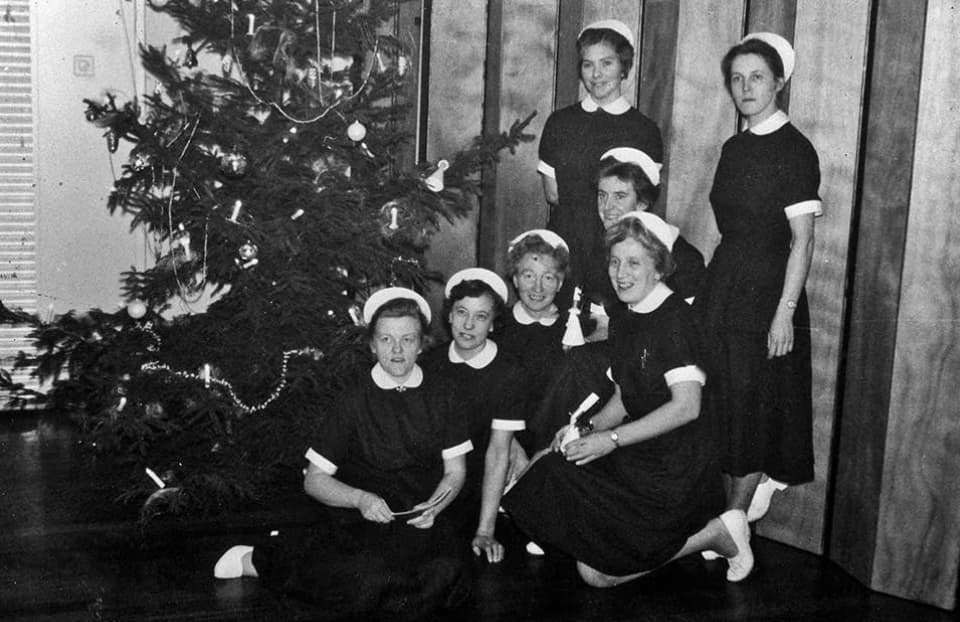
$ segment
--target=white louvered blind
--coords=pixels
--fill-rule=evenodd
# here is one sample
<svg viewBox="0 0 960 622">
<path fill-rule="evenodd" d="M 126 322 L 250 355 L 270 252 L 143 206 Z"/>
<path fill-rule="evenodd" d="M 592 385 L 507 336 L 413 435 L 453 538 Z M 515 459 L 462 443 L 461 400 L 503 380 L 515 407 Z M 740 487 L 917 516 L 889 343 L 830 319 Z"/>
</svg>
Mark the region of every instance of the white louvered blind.
<svg viewBox="0 0 960 622">
<path fill-rule="evenodd" d="M 37 313 L 36 227 L 36 206 L 34 150 L 34 102 L 30 0 L 8 0 L 0 6 L 0 298 L 7 307 Z M 30 328 L 0 325 L 0 365 L 10 371 L 17 352 L 31 348 L 26 336 Z M 14 379 L 37 388 L 29 378 L 27 370 L 17 372 Z"/>
</svg>

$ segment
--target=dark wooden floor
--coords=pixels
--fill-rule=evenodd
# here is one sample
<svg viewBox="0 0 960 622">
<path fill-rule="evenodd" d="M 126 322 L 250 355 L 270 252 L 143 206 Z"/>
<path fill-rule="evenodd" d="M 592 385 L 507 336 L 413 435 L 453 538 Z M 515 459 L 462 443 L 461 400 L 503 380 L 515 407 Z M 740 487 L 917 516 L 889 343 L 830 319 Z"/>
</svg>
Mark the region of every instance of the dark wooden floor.
<svg viewBox="0 0 960 622">
<path fill-rule="evenodd" d="M 0 619 L 29 621 L 198 620 L 322 620 L 322 612 L 272 594 L 252 579 L 219 582 L 212 577 L 212 565 L 227 545 L 243 542 L 254 543 L 270 530 L 308 519 L 312 506 L 298 497 L 269 509 L 253 509 L 210 520 L 181 521 L 159 520 L 145 532 L 136 528 L 134 508 L 118 507 L 112 500 L 111 471 L 116 468 L 103 459 L 91 460 L 69 427 L 50 415 L 17 413 L 0 415 Z M 714 620 L 868 620 L 958 622 L 959 615 L 868 592 L 832 564 L 816 556 L 755 537 L 757 569 L 744 584 L 729 584 L 724 580 L 725 563 L 683 559 L 643 579 L 612 590 L 597 590 L 584 586 L 575 575 L 571 562 L 560 557 L 532 558 L 523 553 L 516 541 L 510 540 L 507 559 L 497 567 L 478 562 L 474 600 L 451 618 L 464 621 L 665 620 L 688 622 Z"/>
</svg>

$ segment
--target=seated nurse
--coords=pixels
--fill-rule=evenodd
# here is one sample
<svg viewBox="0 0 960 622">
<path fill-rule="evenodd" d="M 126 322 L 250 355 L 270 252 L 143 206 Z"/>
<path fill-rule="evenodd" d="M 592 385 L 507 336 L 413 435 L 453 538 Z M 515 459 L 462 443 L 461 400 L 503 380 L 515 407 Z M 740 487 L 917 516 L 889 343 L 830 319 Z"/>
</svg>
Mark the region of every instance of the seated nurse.
<svg viewBox="0 0 960 622">
<path fill-rule="evenodd" d="M 557 431 L 554 451 L 537 458 L 501 502 L 518 526 L 537 543 L 553 547 L 575 559 L 582 580 L 596 587 L 614 586 L 636 578 L 682 556 L 711 548 L 729 560 L 728 581 L 740 581 L 751 572 L 753 561 L 745 512 L 734 510 L 718 515 L 725 505 L 720 472 L 712 456 L 708 425 L 700 419 L 702 387 L 707 380 L 701 368 L 698 337 L 690 307 L 664 283 L 675 267 L 669 249 L 676 239 L 675 229 L 645 211 L 629 213 L 607 231 L 608 275 L 616 295 L 629 311 L 613 318 L 617 337 L 611 344 L 610 376 L 616 387 L 600 411 L 580 423 L 579 437 L 561 445 L 567 429 Z"/>
<path fill-rule="evenodd" d="M 456 273 L 446 282 L 444 307 L 453 339 L 446 345 L 436 347 L 424 356 L 424 369 L 446 379 L 457 389 L 457 410 L 452 415 L 467 426 L 471 443 L 479 450 L 468 457 L 466 479 L 463 492 L 451 509 L 461 531 L 472 536 L 472 547 L 476 555 L 485 555 L 489 562 L 499 562 L 503 556 L 503 546 L 495 537 L 496 516 L 506 481 L 510 448 L 514 433 L 525 429 L 522 376 L 523 368 L 518 360 L 503 352 L 490 335 L 509 295 L 506 284 L 495 272 L 481 268 L 470 268 Z"/>
<path fill-rule="evenodd" d="M 299 532 L 293 530 L 264 540 L 262 546 L 233 546 L 218 560 L 214 572 L 217 578 L 257 577 L 272 589 L 320 605 L 334 618 L 390 615 L 390 619 L 417 619 L 425 613 L 457 606 L 469 596 L 470 584 L 462 545 L 443 512 L 460 492 L 465 476 L 465 455 L 473 449 L 463 420 L 453 416 L 456 398 L 451 385 L 425 373 L 416 362 L 431 318 L 428 303 L 412 290 L 392 286 L 374 293 L 364 304 L 363 315 L 376 364 L 340 397 L 337 408 L 327 414 L 306 452 L 304 491 L 323 508 L 317 523 Z"/>
</svg>

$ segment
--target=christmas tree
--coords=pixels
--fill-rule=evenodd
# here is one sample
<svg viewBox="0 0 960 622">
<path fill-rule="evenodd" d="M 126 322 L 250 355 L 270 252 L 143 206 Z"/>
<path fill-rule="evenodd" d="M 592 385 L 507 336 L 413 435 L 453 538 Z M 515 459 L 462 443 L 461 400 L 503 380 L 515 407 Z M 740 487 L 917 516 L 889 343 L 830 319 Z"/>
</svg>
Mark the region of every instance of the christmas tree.
<svg viewBox="0 0 960 622">
<path fill-rule="evenodd" d="M 258 498 L 266 486 L 298 478 L 305 439 L 331 407 L 340 389 L 369 359 L 358 308 L 376 288 L 398 284 L 422 289 L 431 276 L 422 255 L 440 221 L 464 214 L 478 188 L 478 172 L 523 139 L 527 118 L 500 135 L 482 138 L 444 160 L 410 167 L 401 165 L 406 144 L 404 85 L 410 58 L 400 39 L 383 31 L 396 9 L 394 1 L 316 0 L 151 0 L 150 8 L 170 15 L 182 26 L 181 54 L 172 59 L 166 48 L 142 47 L 141 61 L 158 86 L 144 101 L 86 100 L 86 120 L 104 128 L 107 148 L 114 152 L 123 139 L 135 144 L 109 199 L 108 210 L 132 216 L 132 227 L 145 229 L 152 241 L 155 265 L 123 274 L 126 309 L 64 314 L 48 322 L 4 307 L 3 321 L 33 324 L 37 354 L 21 353 L 17 366 L 30 367 L 53 387 L 40 397 L 60 412 L 73 412 L 91 447 L 123 457 L 130 465 L 124 497 L 141 501 L 149 496 L 148 511 L 208 511 L 244 498 Z M 171 318 L 167 312 L 173 299 L 189 303 L 210 292 L 216 299 L 205 311 Z M 197 57 L 217 59 L 218 72 L 204 71 Z M 3 375 L 18 400 L 31 392 Z"/>
</svg>

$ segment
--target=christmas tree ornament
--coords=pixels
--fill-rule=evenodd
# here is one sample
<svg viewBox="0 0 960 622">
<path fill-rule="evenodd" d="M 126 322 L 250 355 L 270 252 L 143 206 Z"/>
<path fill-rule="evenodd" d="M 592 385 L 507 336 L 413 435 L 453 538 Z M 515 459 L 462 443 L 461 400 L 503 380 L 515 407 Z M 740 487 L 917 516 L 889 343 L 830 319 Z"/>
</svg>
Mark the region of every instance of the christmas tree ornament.
<svg viewBox="0 0 960 622">
<path fill-rule="evenodd" d="M 107 147 L 110 153 L 114 153 L 117 151 L 119 144 L 119 137 L 118 133 L 114 130 L 110 128 L 105 135 Z"/>
<path fill-rule="evenodd" d="M 249 161 L 246 155 L 235 149 L 222 154 L 219 164 L 220 170 L 226 177 L 236 179 L 241 178 L 247 173 Z"/>
<path fill-rule="evenodd" d="M 296 220 L 303 216 L 304 212 L 303 208 L 298 208 L 290 217 L 291 220 Z"/>
<path fill-rule="evenodd" d="M 400 229 L 400 219 L 406 214 L 405 203 L 402 199 L 395 199 L 387 202 L 381 207 L 380 211 L 381 233 L 386 237 L 393 237 Z"/>
<path fill-rule="evenodd" d="M 247 113 L 250 116 L 256 119 L 260 125 L 264 124 L 271 114 L 272 111 L 270 107 L 265 105 L 259 105 L 250 108 Z"/>
<path fill-rule="evenodd" d="M 233 202 L 231 209 L 231 214 L 229 220 L 234 223 L 238 223 L 237 222 L 243 206 L 243 202 L 239 199 L 238 199 Z"/>
<path fill-rule="evenodd" d="M 138 172 L 153 167 L 156 161 L 154 154 L 142 147 L 137 147 L 132 151 L 130 159 L 130 165 L 132 169 Z"/>
<path fill-rule="evenodd" d="M 258 253 L 258 246 L 254 243 L 248 240 L 241 245 L 238 249 L 238 255 L 241 261 L 248 261 L 257 257 Z"/>
<path fill-rule="evenodd" d="M 144 302 L 138 299 L 134 299 L 126 305 L 126 309 L 129 316 L 134 319 L 140 319 L 146 314 L 147 308 Z"/>
<path fill-rule="evenodd" d="M 578 285 L 574 290 L 573 295 L 573 300 L 569 312 L 564 334 L 562 338 L 562 345 L 567 349 L 584 345 L 585 341 L 579 319 L 580 310 L 579 307 L 582 291 Z"/>
<path fill-rule="evenodd" d="M 349 139 L 355 142 L 359 142 L 363 140 L 367 133 L 366 127 L 360 122 L 355 120 L 347 129 L 347 135 Z"/>
<path fill-rule="evenodd" d="M 315 66 L 310 66 L 306 71 L 306 81 L 309 88 L 314 89 L 319 85 L 319 69 Z"/>
<path fill-rule="evenodd" d="M 441 192 L 444 188 L 444 171 L 449 168 L 449 162 L 445 159 L 438 162 L 435 169 L 431 174 L 424 178 L 424 183 L 428 189 L 434 192 Z"/>
<path fill-rule="evenodd" d="M 255 23 L 255 14 L 250 13 L 246 15 L 248 24 L 247 33 L 248 36 L 252 36 L 256 34 Z"/>
</svg>

